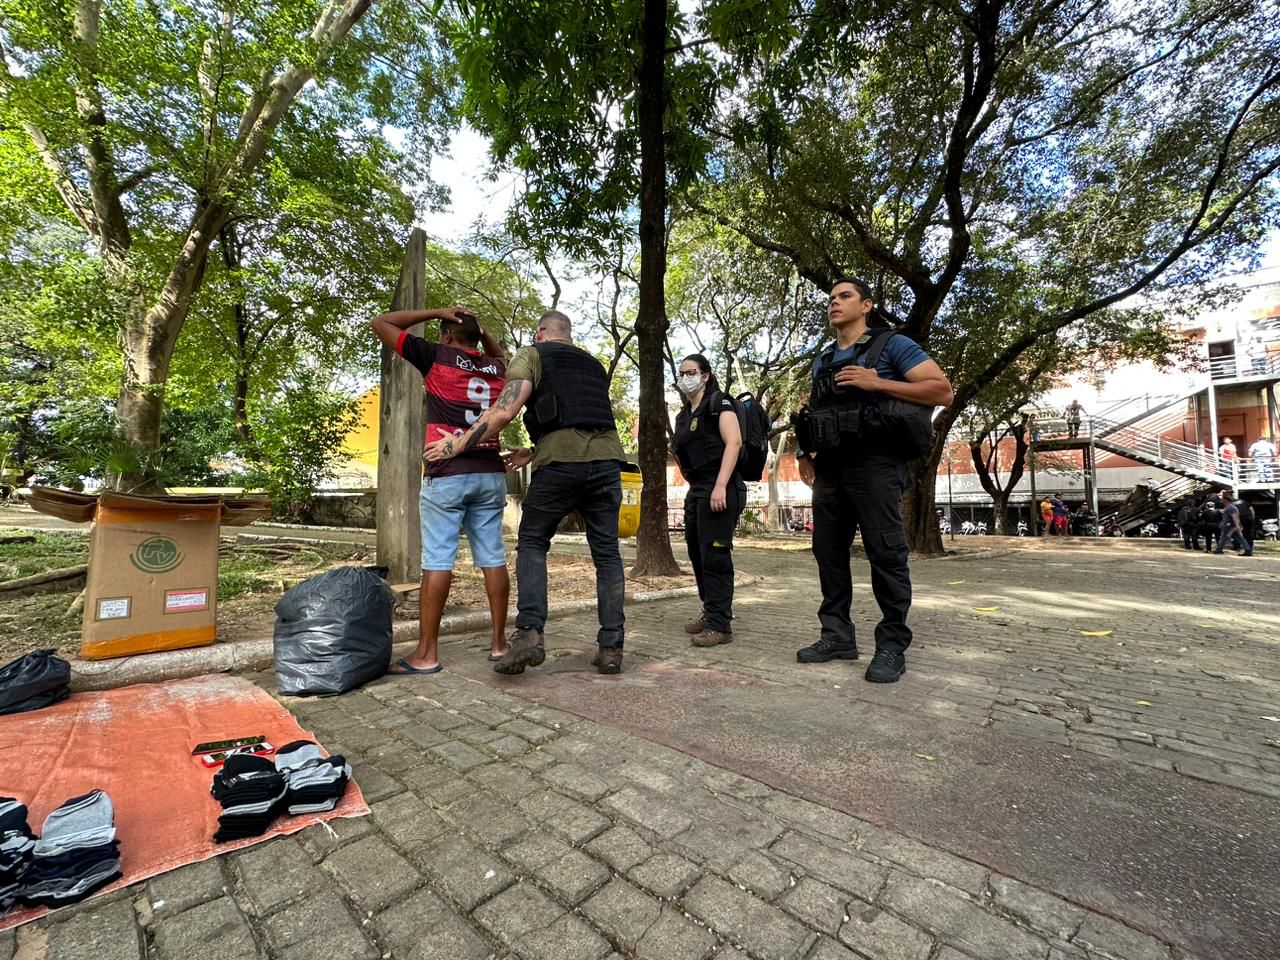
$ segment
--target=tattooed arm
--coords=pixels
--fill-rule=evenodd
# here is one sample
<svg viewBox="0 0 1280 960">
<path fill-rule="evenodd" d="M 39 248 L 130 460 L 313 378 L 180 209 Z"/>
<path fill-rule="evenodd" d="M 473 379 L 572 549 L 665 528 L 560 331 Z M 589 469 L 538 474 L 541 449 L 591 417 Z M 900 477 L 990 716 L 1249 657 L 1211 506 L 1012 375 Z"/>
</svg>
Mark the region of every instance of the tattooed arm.
<svg viewBox="0 0 1280 960">
<path fill-rule="evenodd" d="M 492 406 L 479 417 L 469 430 L 460 436 L 441 439 L 430 444 L 425 448 L 424 457 L 427 462 L 436 462 L 450 459 L 477 446 L 486 440 L 496 435 L 513 420 L 532 394 L 533 384 L 527 380 L 507 380 L 502 392 Z"/>
</svg>

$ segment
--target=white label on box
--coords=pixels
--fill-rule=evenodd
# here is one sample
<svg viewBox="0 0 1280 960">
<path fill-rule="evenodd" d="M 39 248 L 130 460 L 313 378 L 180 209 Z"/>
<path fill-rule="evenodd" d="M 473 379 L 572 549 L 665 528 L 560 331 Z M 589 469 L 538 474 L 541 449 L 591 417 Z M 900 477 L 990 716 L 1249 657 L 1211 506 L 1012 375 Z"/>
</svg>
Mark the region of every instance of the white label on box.
<svg viewBox="0 0 1280 960">
<path fill-rule="evenodd" d="M 123 619 L 130 617 L 130 598 L 113 598 L 111 599 L 99 599 L 97 607 L 97 620 Z"/>
<path fill-rule="evenodd" d="M 208 597 L 209 593 L 207 589 L 199 589 L 197 590 L 179 590 L 167 591 L 165 595 L 165 613 L 182 612 L 204 610 L 208 608 Z"/>
</svg>

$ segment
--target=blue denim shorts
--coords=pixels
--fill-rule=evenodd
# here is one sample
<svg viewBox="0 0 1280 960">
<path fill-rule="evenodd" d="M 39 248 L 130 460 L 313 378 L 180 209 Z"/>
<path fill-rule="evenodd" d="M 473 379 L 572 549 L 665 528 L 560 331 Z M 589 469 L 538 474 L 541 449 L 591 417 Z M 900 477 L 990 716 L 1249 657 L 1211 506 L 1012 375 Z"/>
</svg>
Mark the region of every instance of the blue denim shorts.
<svg viewBox="0 0 1280 960">
<path fill-rule="evenodd" d="M 505 473 L 483 472 L 424 478 L 420 498 L 420 509 L 422 536 L 422 570 L 427 571 L 445 571 L 454 569 L 461 532 L 465 531 L 476 568 L 493 568 L 505 566 L 505 552 L 503 540 L 503 518 L 507 489 Z"/>
</svg>

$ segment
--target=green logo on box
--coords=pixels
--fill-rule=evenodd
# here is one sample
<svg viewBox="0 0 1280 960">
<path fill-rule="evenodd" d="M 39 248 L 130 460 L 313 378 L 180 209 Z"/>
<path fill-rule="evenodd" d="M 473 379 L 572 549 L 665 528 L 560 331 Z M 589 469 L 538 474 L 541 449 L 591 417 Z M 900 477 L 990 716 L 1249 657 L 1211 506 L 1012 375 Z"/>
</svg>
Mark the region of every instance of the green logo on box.
<svg viewBox="0 0 1280 960">
<path fill-rule="evenodd" d="M 162 537 L 153 537 L 140 544 L 131 556 L 131 561 L 136 568 L 143 572 L 151 574 L 165 573 L 177 568 L 184 558 L 172 540 Z"/>
</svg>

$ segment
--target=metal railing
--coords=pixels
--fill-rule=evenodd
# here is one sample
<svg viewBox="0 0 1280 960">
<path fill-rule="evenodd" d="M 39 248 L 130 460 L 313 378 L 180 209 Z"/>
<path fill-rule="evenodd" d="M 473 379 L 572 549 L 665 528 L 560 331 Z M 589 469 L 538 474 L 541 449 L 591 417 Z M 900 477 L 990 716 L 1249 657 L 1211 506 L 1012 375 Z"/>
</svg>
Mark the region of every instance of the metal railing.
<svg viewBox="0 0 1280 960">
<path fill-rule="evenodd" d="M 1239 457 L 1231 461 L 1222 461 L 1220 474 L 1224 479 L 1241 484 L 1269 484 L 1280 485 L 1280 466 L 1273 457 L 1252 458 L 1248 457 Z"/>
<path fill-rule="evenodd" d="M 1209 358 L 1209 372 L 1212 380 L 1224 380 L 1245 379 L 1280 376 L 1280 354 L 1272 354 L 1259 358 L 1236 355 Z"/>
<path fill-rule="evenodd" d="M 1124 399 L 1096 411 L 1092 416 L 1117 424 L 1125 424 L 1142 419 L 1148 415 L 1158 412 L 1178 401 L 1194 395 L 1194 391 L 1172 394 L 1146 395 Z"/>
<path fill-rule="evenodd" d="M 1151 460 L 1159 461 L 1158 465 L 1168 465 L 1203 476 L 1221 477 L 1222 466 L 1212 452 L 1198 445 L 1169 438 L 1131 426 L 1121 426 L 1093 417 L 1088 425 L 1096 442 L 1121 448 L 1121 452 L 1129 451 Z"/>
<path fill-rule="evenodd" d="M 1129 501 L 1123 504 L 1113 513 L 1102 518 L 1104 524 L 1113 517 L 1122 527 L 1130 527 L 1154 519 L 1167 512 L 1178 508 L 1187 497 L 1194 496 L 1208 488 L 1208 484 L 1193 478 L 1177 476 L 1148 489 L 1141 500 Z"/>
</svg>

